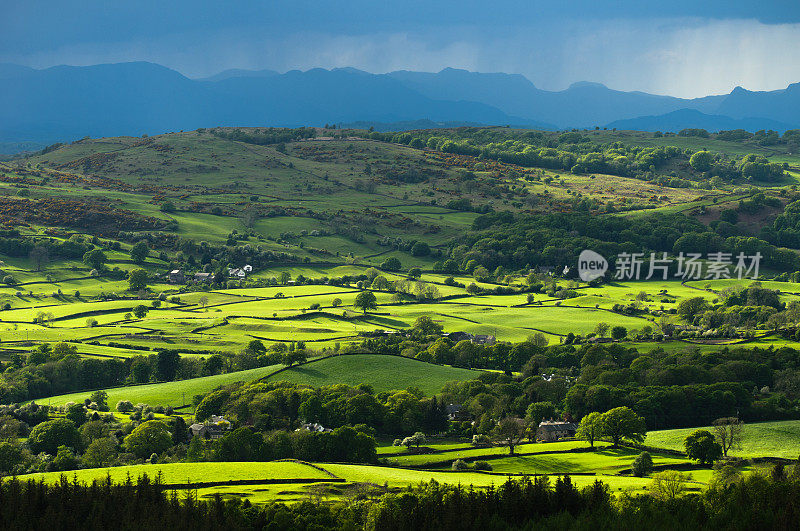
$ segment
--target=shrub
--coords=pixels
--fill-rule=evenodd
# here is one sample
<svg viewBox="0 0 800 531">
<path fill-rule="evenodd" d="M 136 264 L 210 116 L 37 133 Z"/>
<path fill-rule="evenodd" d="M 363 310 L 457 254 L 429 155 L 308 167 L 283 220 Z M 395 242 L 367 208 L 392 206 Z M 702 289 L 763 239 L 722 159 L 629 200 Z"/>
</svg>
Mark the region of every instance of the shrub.
<svg viewBox="0 0 800 531">
<path fill-rule="evenodd" d="M 490 471 L 492 470 L 492 466 L 486 461 L 478 461 L 474 463 L 474 468 L 475 470 L 486 471 Z"/>
<path fill-rule="evenodd" d="M 653 467 L 653 463 L 651 455 L 648 452 L 644 451 L 637 456 L 632 465 L 632 469 L 633 475 L 638 477 L 642 477 L 648 474 L 652 471 Z"/>
<path fill-rule="evenodd" d="M 460 459 L 458 459 L 453 462 L 451 468 L 455 471 L 469 470 L 469 465 L 464 461 Z"/>
<path fill-rule="evenodd" d="M 120 412 L 127 413 L 133 411 L 134 407 L 131 401 L 127 400 L 122 400 L 117 403 L 116 409 Z"/>
</svg>

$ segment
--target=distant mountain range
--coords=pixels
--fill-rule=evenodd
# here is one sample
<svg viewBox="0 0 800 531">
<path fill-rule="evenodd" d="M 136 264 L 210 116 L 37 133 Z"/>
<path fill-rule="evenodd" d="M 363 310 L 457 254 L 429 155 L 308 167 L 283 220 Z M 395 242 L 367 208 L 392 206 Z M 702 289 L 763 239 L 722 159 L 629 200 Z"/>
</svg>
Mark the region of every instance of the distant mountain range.
<svg viewBox="0 0 800 531">
<path fill-rule="evenodd" d="M 543 91 L 519 74 L 479 73 L 447 68 L 437 73 L 399 71 L 386 74 L 373 74 L 350 68 L 285 72 L 229 70 L 205 79 L 191 79 L 158 64 L 135 62 L 82 67 L 60 66 L 40 70 L 0 63 L 0 148 L 10 150 L 9 146 L 44 144 L 90 136 L 137 135 L 218 126 L 296 126 L 351 123 L 388 128 L 438 127 L 472 124 L 503 125 L 547 129 L 561 129 L 603 126 L 653 131 L 676 131 L 686 127 L 701 127 L 711 130 L 739 128 L 751 130 L 800 128 L 800 83 L 771 92 L 752 92 L 738 87 L 729 94 L 690 99 L 613 90 L 600 84 L 580 82 L 562 91 Z"/>
</svg>

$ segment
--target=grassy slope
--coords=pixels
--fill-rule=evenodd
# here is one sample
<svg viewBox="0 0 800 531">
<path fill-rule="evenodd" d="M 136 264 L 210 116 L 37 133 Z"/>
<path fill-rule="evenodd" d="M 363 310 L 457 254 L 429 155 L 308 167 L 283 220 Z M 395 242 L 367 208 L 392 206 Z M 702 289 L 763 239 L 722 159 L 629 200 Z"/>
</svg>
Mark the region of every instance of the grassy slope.
<svg viewBox="0 0 800 531">
<path fill-rule="evenodd" d="M 191 403 L 192 395 L 206 393 L 219 386 L 241 381 L 249 381 L 263 377 L 279 369 L 283 365 L 274 365 L 266 367 L 218 375 L 179 381 L 145 385 L 120 387 L 107 389 L 109 405 L 113 408 L 119 400 L 130 400 L 135 403 L 146 403 L 152 405 L 168 405 L 177 406 L 181 405 L 185 393 L 186 403 Z M 80 392 L 38 399 L 36 401 L 41 404 L 61 405 L 70 401 L 77 402 L 89 397 L 90 392 Z"/>
<path fill-rule="evenodd" d="M 735 449 L 730 451 L 729 455 L 735 457 L 759 457 L 764 456 L 789 458 L 796 459 L 800 453 L 800 421 L 795 420 L 791 421 L 765 422 L 745 425 L 741 450 Z M 683 441 L 685 437 L 697 429 L 707 429 L 711 431 L 711 427 L 653 431 L 648 434 L 645 443 L 649 446 L 679 450 L 683 450 Z"/>
<path fill-rule="evenodd" d="M 283 380 L 315 386 L 331 385 L 340 383 L 355 386 L 363 383 L 371 385 L 376 391 L 403 389 L 412 386 L 420 387 L 427 395 L 439 392 L 445 383 L 455 380 L 469 380 L 478 376 L 478 371 L 435 365 L 411 359 L 392 356 L 368 355 L 349 355 L 330 358 L 292 368 L 270 377 L 270 382 Z"/>
<path fill-rule="evenodd" d="M 392 356 L 368 355 L 348 355 L 316 360 L 281 372 L 270 378 L 271 381 L 288 381 L 316 386 L 329 385 L 340 383 L 356 386 L 363 383 L 370 385 L 377 391 L 385 391 L 417 386 L 429 395 L 439 392 L 445 383 L 454 380 L 467 380 L 477 377 L 478 371 L 434 365 L 411 359 Z M 119 400 L 130 400 L 135 403 L 180 406 L 185 395 L 186 403 L 190 403 L 194 395 L 208 392 L 217 387 L 241 381 L 246 382 L 266 377 L 285 366 L 273 365 L 260 368 L 186 380 L 107 389 L 109 405 L 113 408 Z M 40 404 L 62 405 L 70 401 L 77 402 L 89 397 L 90 392 L 80 392 L 37 399 Z"/>
</svg>

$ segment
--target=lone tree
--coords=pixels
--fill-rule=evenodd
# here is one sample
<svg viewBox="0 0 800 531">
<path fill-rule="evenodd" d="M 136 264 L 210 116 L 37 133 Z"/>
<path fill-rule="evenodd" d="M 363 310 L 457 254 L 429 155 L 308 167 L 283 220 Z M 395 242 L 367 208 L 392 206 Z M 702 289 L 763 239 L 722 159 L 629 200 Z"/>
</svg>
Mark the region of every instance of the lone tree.
<svg viewBox="0 0 800 531">
<path fill-rule="evenodd" d="M 136 263 L 144 263 L 150 251 L 148 244 L 144 241 L 140 241 L 134 245 L 131 249 L 130 254 L 131 259 Z"/>
<path fill-rule="evenodd" d="M 706 430 L 696 430 L 684 439 L 684 445 L 687 455 L 691 459 L 696 460 L 701 464 L 706 464 L 711 465 L 716 460 L 722 457 L 722 449 L 719 443 L 716 442 L 713 434 Z"/>
<path fill-rule="evenodd" d="M 137 269 L 129 272 L 128 276 L 129 288 L 130 291 L 139 291 L 145 289 L 147 284 L 147 272 L 143 269 Z"/>
<path fill-rule="evenodd" d="M 576 438 L 588 441 L 593 449 L 595 441 L 599 438 L 602 433 L 601 426 L 601 414 L 597 412 L 592 412 L 585 415 L 581 420 L 576 433 Z"/>
<path fill-rule="evenodd" d="M 632 464 L 632 474 L 637 477 L 642 477 L 650 473 L 653 468 L 653 461 L 649 452 L 643 451 L 635 458 Z"/>
<path fill-rule="evenodd" d="M 623 406 L 612 409 L 602 414 L 600 419 L 601 431 L 602 435 L 610 438 L 614 447 L 618 446 L 623 439 L 627 439 L 639 443 L 643 442 L 646 432 L 646 427 L 644 419 L 638 415 L 628 407 Z"/>
<path fill-rule="evenodd" d="M 368 310 L 377 309 L 377 301 L 376 297 L 373 292 L 369 291 L 361 291 L 356 297 L 354 302 L 354 306 L 363 310 L 364 314 L 366 314 Z"/>
<path fill-rule="evenodd" d="M 419 449 L 420 445 L 426 443 L 426 436 L 421 432 L 415 432 L 412 436 L 406 437 L 402 440 L 401 444 L 409 449 L 413 446 Z"/>
<path fill-rule="evenodd" d="M 46 248 L 38 245 L 32 248 L 29 254 L 29 257 L 32 263 L 35 267 L 37 271 L 41 271 L 46 264 L 49 260 L 49 254 Z"/>
<path fill-rule="evenodd" d="M 627 329 L 623 326 L 614 326 L 611 331 L 611 337 L 616 340 L 621 340 L 627 336 Z"/>
<path fill-rule="evenodd" d="M 602 338 L 608 334 L 610 326 L 608 323 L 602 322 L 598 322 L 593 332 L 598 336 Z"/>
<path fill-rule="evenodd" d="M 149 308 L 147 306 L 143 305 L 137 305 L 137 306 L 133 308 L 133 312 L 134 316 L 140 319 L 144 318 L 147 314 L 149 312 Z"/>
<path fill-rule="evenodd" d="M 150 420 L 141 424 L 130 433 L 123 441 L 124 448 L 138 457 L 142 458 L 146 458 L 154 453 L 159 454 L 172 446 L 172 435 L 164 422 L 157 420 Z"/>
<path fill-rule="evenodd" d="M 87 265 L 98 271 L 102 271 L 107 263 L 107 258 L 105 254 L 102 250 L 98 249 L 94 249 L 89 251 L 83 255 L 83 262 Z"/>
<path fill-rule="evenodd" d="M 494 431 L 497 442 L 503 446 L 508 446 L 510 455 L 514 455 L 514 448 L 522 441 L 526 434 L 526 427 L 523 419 L 512 417 L 506 417 L 501 419 Z"/>
<path fill-rule="evenodd" d="M 713 423 L 713 428 L 716 439 L 722 450 L 723 456 L 727 457 L 728 451 L 733 448 L 741 448 L 741 443 L 744 423 L 736 417 L 726 417 L 717 419 Z"/>
</svg>

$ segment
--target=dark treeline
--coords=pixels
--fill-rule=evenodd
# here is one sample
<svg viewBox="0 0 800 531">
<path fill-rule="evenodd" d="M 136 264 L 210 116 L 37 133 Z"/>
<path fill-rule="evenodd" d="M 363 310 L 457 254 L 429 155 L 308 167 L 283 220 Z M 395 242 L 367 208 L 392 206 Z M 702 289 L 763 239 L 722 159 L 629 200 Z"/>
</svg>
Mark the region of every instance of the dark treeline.
<svg viewBox="0 0 800 531">
<path fill-rule="evenodd" d="M 147 355 L 140 355 L 122 359 L 81 358 L 78 354 L 78 346 L 70 343 L 59 343 L 51 348 L 49 344 L 42 344 L 27 356 L 16 354 L 8 363 L 0 363 L 0 405 L 84 390 L 113 387 L 123 385 L 162 382 L 209 376 L 247 367 L 239 367 L 239 363 L 251 362 L 249 358 L 211 354 L 204 357 L 180 356 L 178 351 L 166 349 Z M 280 358 L 279 353 L 273 352 L 273 356 L 266 355 L 261 361 L 253 362 L 257 366 L 268 365 Z"/>
<path fill-rule="evenodd" d="M 447 417 L 442 402 L 435 397 L 428 398 L 418 389 L 411 389 L 375 393 L 369 386 L 351 387 L 341 384 L 318 388 L 286 382 L 256 382 L 248 384 L 235 384 L 209 393 L 197 407 L 195 415 L 198 421 L 202 421 L 214 414 L 222 414 L 236 425 L 248 425 L 259 431 L 295 429 L 300 422 L 318 423 L 327 428 L 354 426 L 363 432 L 370 432 L 363 425 L 368 426 L 375 433 L 395 435 L 408 434 L 418 431 L 433 433 L 443 431 L 447 426 Z"/>
<path fill-rule="evenodd" d="M 638 218 L 634 227 L 628 218 L 612 216 L 595 216 L 580 212 L 537 215 L 513 214 L 508 211 L 481 215 L 474 221 L 472 231 L 451 244 L 450 257 L 469 273 L 480 265 L 491 271 L 499 266 L 514 269 L 541 266 L 570 266 L 573 270 L 581 250 L 591 249 L 601 254 L 613 265 L 615 256 L 622 252 L 707 253 L 720 251 L 750 255 L 761 252 L 763 266 L 775 270 L 791 272 L 800 269 L 800 260 L 794 252 L 780 248 L 762 239 L 742 236 L 731 232 L 724 226 L 718 231 L 682 214 L 663 215 L 655 214 Z M 768 233 L 764 236 L 777 243 L 787 243 L 793 236 L 792 229 L 786 228 L 778 233 Z M 794 206 L 783 219 L 781 226 L 792 225 Z"/>
<path fill-rule="evenodd" d="M 261 433 L 250 427 L 240 427 L 226 434 L 219 439 L 210 441 L 195 436 L 189 444 L 186 456 L 187 460 L 192 462 L 207 461 L 268 461 L 280 459 L 297 459 L 305 461 L 326 462 L 374 463 L 377 459 L 376 444 L 374 437 L 374 430 L 363 424 L 354 427 L 346 426 L 339 427 L 331 431 L 319 432 L 303 429 L 289 432 L 277 430 L 268 434 Z"/>
<path fill-rule="evenodd" d="M 714 179 L 725 181 L 749 180 L 778 181 L 784 177 L 785 164 L 771 163 L 762 155 L 748 154 L 740 158 L 729 158 L 703 150 L 699 151 L 672 146 L 629 146 L 620 141 L 598 142 L 590 136 L 577 130 L 558 134 L 536 131 L 520 131 L 498 128 L 465 128 L 449 130 L 421 131 L 394 133 L 370 132 L 369 137 L 376 140 L 406 144 L 414 148 L 425 148 L 453 154 L 470 156 L 522 166 L 563 170 L 578 174 L 595 172 L 643 179 L 663 185 L 683 187 L 692 186 L 692 180 L 709 189 Z M 783 140 L 778 136 L 775 143 L 796 143 L 796 131 L 788 131 Z M 681 168 L 682 172 L 680 176 L 673 170 L 670 175 L 656 175 L 657 171 L 670 165 Z M 686 134 L 680 136 L 703 136 L 696 134 Z"/>
<path fill-rule="evenodd" d="M 453 342 L 446 338 L 419 335 L 410 337 L 371 338 L 362 342 L 360 348 L 378 353 L 400 355 L 431 362 L 469 368 L 500 370 L 506 374 L 484 374 L 472 381 L 451 383 L 443 391 L 443 402 L 463 404 L 477 422 L 468 429 L 472 433 L 484 426 L 489 431 L 493 420 L 507 415 L 530 416 L 529 408 L 535 404 L 553 416 L 568 415 L 576 419 L 592 411 L 603 412 L 619 406 L 629 407 L 645 418 L 650 429 L 705 425 L 719 417 L 732 416 L 751 421 L 797 418 L 800 404 L 800 352 L 791 348 L 723 348 L 715 352 L 702 353 L 689 345 L 683 350 L 668 352 L 658 347 L 646 353 L 615 343 L 563 344 L 548 346 L 536 342 L 536 337 L 517 344 L 500 343 L 490 346 L 465 341 Z M 512 377 L 511 372 L 522 372 L 519 378 Z"/>
<path fill-rule="evenodd" d="M 208 501 L 198 501 L 190 489 L 180 494 L 166 490 L 157 477 L 154 482 L 146 477 L 116 485 L 107 480 L 84 485 L 65 479 L 53 485 L 13 479 L 0 483 L 0 527 L 7 529 L 270 529 L 322 530 L 327 529 L 403 531 L 486 529 L 706 529 L 710 530 L 795 529 L 800 515 L 800 480 L 796 472 L 788 477 L 783 469 L 775 469 L 770 477 L 754 474 L 729 482 L 716 482 L 704 493 L 681 496 L 624 496 L 615 501 L 606 485 L 597 482 L 582 489 L 576 488 L 568 476 L 551 481 L 546 477 L 509 479 L 497 487 L 479 490 L 470 487 L 441 485 L 435 482 L 373 499 L 360 499 L 348 504 L 303 502 L 291 505 L 275 503 L 259 507 L 236 498 L 225 500 L 217 496 Z"/>
<path fill-rule="evenodd" d="M 207 131 L 218 137 L 229 140 L 261 145 L 278 144 L 316 137 L 316 129 L 303 127 L 298 129 L 278 128 L 269 127 L 271 128 L 221 129 L 217 128 L 208 130 L 203 129 L 197 130 L 201 133 Z"/>
</svg>

